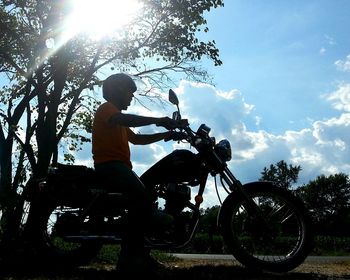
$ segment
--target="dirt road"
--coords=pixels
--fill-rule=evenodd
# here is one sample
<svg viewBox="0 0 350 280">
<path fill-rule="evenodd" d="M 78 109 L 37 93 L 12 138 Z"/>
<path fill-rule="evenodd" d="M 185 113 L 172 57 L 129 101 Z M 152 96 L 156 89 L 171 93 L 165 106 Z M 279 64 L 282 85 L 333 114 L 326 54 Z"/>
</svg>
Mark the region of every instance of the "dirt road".
<svg viewBox="0 0 350 280">
<path fill-rule="evenodd" d="M 304 280 L 333 280 L 350 279 L 350 261 L 322 262 L 311 261 L 304 263 L 293 271 L 286 273 L 261 273 L 257 274 L 248 270 L 235 261 L 207 261 L 209 260 L 193 261 L 187 260 L 172 264 L 178 267 L 179 271 L 182 270 L 181 274 L 185 272 L 194 277 L 188 279 L 218 279 L 222 280 L 235 279 L 250 279 L 248 280 L 263 279 Z"/>
</svg>

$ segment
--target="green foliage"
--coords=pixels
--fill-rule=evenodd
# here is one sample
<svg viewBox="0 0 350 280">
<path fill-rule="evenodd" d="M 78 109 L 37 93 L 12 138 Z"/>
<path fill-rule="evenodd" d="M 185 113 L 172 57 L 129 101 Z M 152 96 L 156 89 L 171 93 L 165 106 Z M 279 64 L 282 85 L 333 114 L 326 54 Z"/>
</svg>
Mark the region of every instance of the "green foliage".
<svg viewBox="0 0 350 280">
<path fill-rule="evenodd" d="M 315 242 L 314 248 L 311 254 L 313 255 L 326 256 L 349 256 L 350 254 L 350 237 L 345 237 L 323 236 L 317 236 L 316 235 L 314 244 Z"/>
<path fill-rule="evenodd" d="M 217 229 L 216 230 L 217 224 L 217 219 L 220 208 L 220 206 L 216 205 L 209 208 L 205 209 L 200 218 L 200 221 L 198 230 L 201 232 L 211 233 L 215 233 Z"/>
<path fill-rule="evenodd" d="M 114 264 L 116 263 L 116 259 L 120 251 L 120 246 L 118 245 L 103 245 L 99 253 L 93 261 L 95 262 L 102 263 L 109 263 Z"/>
<path fill-rule="evenodd" d="M 97 256 L 96 256 L 92 262 L 94 263 L 103 264 L 110 264 L 115 265 L 120 252 L 120 245 L 103 245 L 101 249 Z M 172 261 L 176 260 L 176 257 L 175 257 L 170 254 L 157 250 L 151 250 L 151 255 L 158 260 L 159 260 L 163 262 Z"/>
<path fill-rule="evenodd" d="M 143 16 L 144 20 L 158 25 L 155 36 L 147 43 L 144 55 L 150 57 L 160 56 L 163 60 L 178 63 L 185 57 L 191 60 L 199 60 L 203 55 L 207 55 L 213 60 L 215 65 L 221 65 L 222 63 L 218 55 L 218 51 L 215 45 L 215 41 L 211 41 L 206 43 L 199 41 L 197 37 L 197 33 L 202 30 L 202 26 L 207 23 L 203 16 L 205 11 L 209 11 L 212 7 L 216 8 L 223 5 L 223 1 L 218 0 L 202 1 L 144 1 L 148 9 Z M 141 33 L 148 33 L 146 29 L 140 28 Z M 204 27 L 204 32 L 208 31 L 208 27 Z M 151 48 L 155 44 L 159 46 L 156 48 Z"/>
<path fill-rule="evenodd" d="M 264 168 L 263 172 L 261 172 L 262 176 L 261 175 L 260 181 L 271 181 L 273 182 L 279 187 L 287 189 L 290 189 L 294 183 L 296 183 L 298 179 L 299 173 L 302 169 L 301 166 L 294 166 L 290 164 L 288 165 L 285 161 L 281 160 L 275 164 L 271 164 L 269 168 L 265 167 Z"/>
<path fill-rule="evenodd" d="M 314 221 L 317 234 L 340 236 L 350 236 L 350 183 L 349 176 L 342 173 L 327 176 L 323 175 L 319 176 L 314 180 L 310 181 L 308 184 L 304 185 L 298 189 L 298 193 L 304 201 L 310 210 Z"/>
</svg>

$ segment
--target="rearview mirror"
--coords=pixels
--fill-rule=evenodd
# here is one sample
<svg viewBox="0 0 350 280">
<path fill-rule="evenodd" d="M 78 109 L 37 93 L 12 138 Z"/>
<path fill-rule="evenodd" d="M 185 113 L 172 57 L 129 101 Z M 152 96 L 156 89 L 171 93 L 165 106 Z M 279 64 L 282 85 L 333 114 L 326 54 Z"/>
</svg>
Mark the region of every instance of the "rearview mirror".
<svg viewBox="0 0 350 280">
<path fill-rule="evenodd" d="M 177 106 L 178 106 L 179 102 L 179 101 L 175 92 L 171 89 L 169 91 L 169 101 L 173 104 Z"/>
</svg>

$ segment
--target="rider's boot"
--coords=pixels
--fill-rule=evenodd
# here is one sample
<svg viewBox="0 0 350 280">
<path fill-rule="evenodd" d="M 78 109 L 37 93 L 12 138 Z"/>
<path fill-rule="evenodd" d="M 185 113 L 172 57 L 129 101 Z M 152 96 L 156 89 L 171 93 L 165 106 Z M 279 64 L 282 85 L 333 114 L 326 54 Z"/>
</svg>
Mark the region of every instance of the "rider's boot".
<svg viewBox="0 0 350 280">
<path fill-rule="evenodd" d="M 124 251 L 122 249 L 118 258 L 117 267 L 117 272 L 122 275 L 127 276 L 130 280 L 134 277 L 141 277 L 139 276 L 146 277 L 152 277 L 162 275 L 167 272 L 166 266 L 155 259 L 149 254 L 149 250 L 141 251 Z"/>
</svg>

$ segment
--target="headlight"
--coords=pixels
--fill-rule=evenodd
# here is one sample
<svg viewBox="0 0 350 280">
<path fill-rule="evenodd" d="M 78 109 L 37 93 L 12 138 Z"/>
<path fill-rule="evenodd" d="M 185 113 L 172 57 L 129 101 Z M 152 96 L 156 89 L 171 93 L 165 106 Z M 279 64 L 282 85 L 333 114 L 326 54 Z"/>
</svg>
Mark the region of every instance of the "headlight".
<svg viewBox="0 0 350 280">
<path fill-rule="evenodd" d="M 215 150 L 218 155 L 222 160 L 226 162 L 231 160 L 232 153 L 231 152 L 231 148 L 230 144 L 228 140 L 224 139 L 225 140 L 222 140 L 218 143 L 215 146 Z"/>
</svg>

